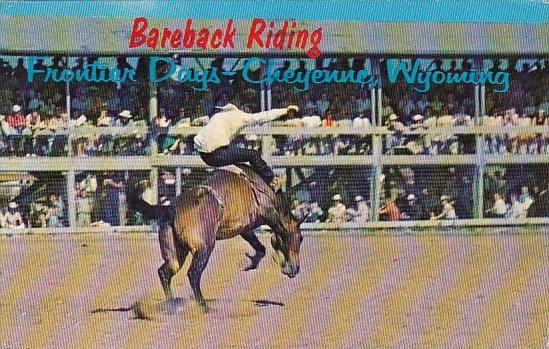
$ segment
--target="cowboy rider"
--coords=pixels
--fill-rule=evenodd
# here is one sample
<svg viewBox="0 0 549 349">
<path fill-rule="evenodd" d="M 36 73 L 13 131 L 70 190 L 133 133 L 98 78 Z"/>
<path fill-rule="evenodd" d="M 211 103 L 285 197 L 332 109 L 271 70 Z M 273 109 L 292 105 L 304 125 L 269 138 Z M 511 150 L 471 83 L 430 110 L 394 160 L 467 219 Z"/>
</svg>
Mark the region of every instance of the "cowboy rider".
<svg viewBox="0 0 549 349">
<path fill-rule="evenodd" d="M 195 147 L 198 151 L 203 161 L 210 166 L 217 167 L 249 162 L 253 170 L 264 179 L 265 182 L 276 192 L 283 186 L 283 179 L 275 175 L 264 160 L 261 158 L 261 154 L 256 149 L 246 149 L 240 148 L 232 142 L 242 129 L 248 126 L 257 125 L 272 121 L 290 112 L 298 112 L 299 108 L 295 105 L 291 105 L 285 108 L 275 109 L 257 113 L 247 113 L 239 109 L 234 105 L 229 103 L 223 107 L 216 107 L 222 110 L 213 115 L 207 125 L 202 128 L 194 138 Z"/>
</svg>

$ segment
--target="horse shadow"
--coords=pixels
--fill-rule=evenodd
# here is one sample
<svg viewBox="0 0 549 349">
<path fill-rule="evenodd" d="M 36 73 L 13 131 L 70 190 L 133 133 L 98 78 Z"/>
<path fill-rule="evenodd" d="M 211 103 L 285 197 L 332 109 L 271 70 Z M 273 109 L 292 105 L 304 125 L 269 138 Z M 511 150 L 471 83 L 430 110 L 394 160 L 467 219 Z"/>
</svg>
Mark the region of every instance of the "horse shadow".
<svg viewBox="0 0 549 349">
<path fill-rule="evenodd" d="M 174 298 L 170 300 L 159 300 L 149 301 L 145 303 L 137 302 L 129 306 L 125 306 L 108 308 L 97 308 L 92 310 L 90 314 L 107 313 L 113 313 L 128 312 L 133 313 L 132 319 L 139 319 L 152 320 L 161 317 L 171 316 L 180 314 L 184 312 L 184 306 L 190 302 L 194 305 L 194 300 L 186 298 Z M 217 299 L 207 299 L 206 302 L 210 305 L 212 313 L 220 313 L 217 315 L 230 315 L 228 316 L 243 315 L 238 312 L 234 314 L 223 306 L 223 300 Z M 253 305 L 253 308 L 276 307 L 285 307 L 284 303 L 263 299 L 255 299 L 244 303 Z M 257 311 L 253 311 L 247 316 L 257 315 Z M 215 303 L 217 307 L 213 306 Z M 252 308 L 247 309 L 252 310 Z"/>
</svg>

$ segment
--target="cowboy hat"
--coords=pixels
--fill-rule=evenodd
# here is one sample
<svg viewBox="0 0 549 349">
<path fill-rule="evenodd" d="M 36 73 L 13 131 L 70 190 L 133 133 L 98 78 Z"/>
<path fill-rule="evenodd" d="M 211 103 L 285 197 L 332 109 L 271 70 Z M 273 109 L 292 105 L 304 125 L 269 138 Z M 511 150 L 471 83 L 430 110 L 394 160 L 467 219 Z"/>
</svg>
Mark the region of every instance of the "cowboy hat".
<svg viewBox="0 0 549 349">
<path fill-rule="evenodd" d="M 363 197 L 359 195 L 355 197 L 355 200 L 356 202 L 363 201 Z"/>
<path fill-rule="evenodd" d="M 130 111 L 128 110 L 124 110 L 118 114 L 120 115 L 118 116 L 122 116 L 121 117 L 129 119 L 133 117 Z"/>
<path fill-rule="evenodd" d="M 335 201 L 341 201 L 342 199 L 340 195 L 338 194 L 337 194 L 333 196 L 332 200 Z"/>
<path fill-rule="evenodd" d="M 390 114 L 389 119 L 391 121 L 397 120 L 398 118 L 398 116 L 397 115 L 393 113 L 394 114 Z"/>
<path fill-rule="evenodd" d="M 440 201 L 449 201 L 450 197 L 446 195 L 442 195 L 444 196 L 441 196 Z"/>
<path fill-rule="evenodd" d="M 17 112 L 21 111 L 21 106 L 20 106 L 16 104 L 17 105 L 14 105 L 12 109 L 13 111 L 13 112 L 17 113 Z"/>
<path fill-rule="evenodd" d="M 419 114 L 417 114 L 413 116 L 412 120 L 415 121 L 419 121 L 423 119 L 423 116 Z"/>
<path fill-rule="evenodd" d="M 408 202 L 409 201 L 417 199 L 415 198 L 417 197 L 413 194 L 409 194 L 407 197 Z"/>
<path fill-rule="evenodd" d="M 8 206 L 10 209 L 14 209 L 18 207 L 17 203 L 15 202 L 10 202 L 8 205 Z"/>
</svg>

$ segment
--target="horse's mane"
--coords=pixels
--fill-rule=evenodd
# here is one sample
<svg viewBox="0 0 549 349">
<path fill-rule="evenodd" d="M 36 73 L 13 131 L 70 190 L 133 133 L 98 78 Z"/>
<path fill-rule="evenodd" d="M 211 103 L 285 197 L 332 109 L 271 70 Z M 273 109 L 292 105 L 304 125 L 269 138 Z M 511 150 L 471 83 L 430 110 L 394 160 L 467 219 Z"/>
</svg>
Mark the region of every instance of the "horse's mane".
<svg viewBox="0 0 549 349">
<path fill-rule="evenodd" d="M 280 191 L 276 194 L 275 199 L 275 204 L 279 211 L 286 214 L 287 213 L 289 214 L 291 211 L 291 204 L 289 196 L 285 193 L 281 191 Z"/>
</svg>

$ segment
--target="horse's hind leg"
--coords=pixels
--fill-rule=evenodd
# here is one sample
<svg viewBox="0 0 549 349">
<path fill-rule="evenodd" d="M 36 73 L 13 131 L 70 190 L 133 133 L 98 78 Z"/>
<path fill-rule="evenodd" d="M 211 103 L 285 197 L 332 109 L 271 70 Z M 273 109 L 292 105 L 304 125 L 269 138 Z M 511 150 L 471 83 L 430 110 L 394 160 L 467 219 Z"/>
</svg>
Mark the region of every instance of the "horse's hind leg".
<svg viewBox="0 0 549 349">
<path fill-rule="evenodd" d="M 158 270 L 159 277 L 167 300 L 171 300 L 173 297 L 171 289 L 171 280 L 176 273 L 180 270 L 184 263 L 189 250 L 182 246 L 177 249 L 177 258 L 170 258 L 164 262 L 164 263 Z"/>
<path fill-rule="evenodd" d="M 251 261 L 250 265 L 244 269 L 246 271 L 255 269 L 258 267 L 259 263 L 266 253 L 266 250 L 252 230 L 247 232 L 240 235 L 254 248 L 255 254 L 252 256 L 246 253 L 246 255 Z"/>
<path fill-rule="evenodd" d="M 159 277 L 167 300 L 171 300 L 173 297 L 170 284 L 173 276 L 180 270 L 184 263 L 189 250 L 176 240 L 171 226 L 163 226 L 159 232 L 159 239 L 161 248 L 162 256 L 165 262 L 158 270 Z"/>
<path fill-rule="evenodd" d="M 209 311 L 201 291 L 200 284 L 201 277 L 210 257 L 213 250 L 213 244 L 205 244 L 194 252 L 192 261 L 187 274 L 196 300 L 198 304 L 202 307 L 205 312 Z"/>
</svg>

